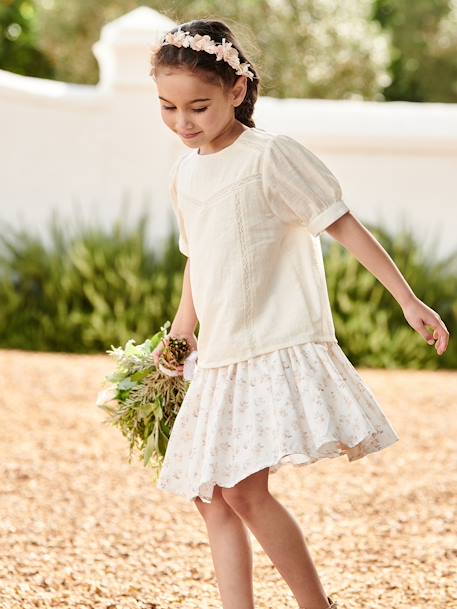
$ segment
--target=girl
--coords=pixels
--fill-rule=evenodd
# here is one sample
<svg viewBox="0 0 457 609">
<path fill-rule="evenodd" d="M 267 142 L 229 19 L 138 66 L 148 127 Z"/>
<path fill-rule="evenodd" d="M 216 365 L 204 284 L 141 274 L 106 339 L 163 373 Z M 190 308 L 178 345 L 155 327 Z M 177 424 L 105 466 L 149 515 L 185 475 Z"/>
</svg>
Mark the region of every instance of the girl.
<svg viewBox="0 0 457 609">
<path fill-rule="evenodd" d="M 249 528 L 286 581 L 301 609 L 321 609 L 338 606 L 324 591 L 296 520 L 268 491 L 268 476 L 287 463 L 303 465 L 345 454 L 350 462 L 395 444 L 399 438 L 376 399 L 338 345 L 330 309 L 319 236 L 324 230 L 348 249 L 383 283 L 401 305 L 407 322 L 441 355 L 447 348 L 449 334 L 438 314 L 418 299 L 382 246 L 351 212 L 343 200 L 340 185 L 332 173 L 314 154 L 291 137 L 256 128 L 252 117 L 260 79 L 230 29 L 221 21 L 195 20 L 172 29 L 153 50 L 151 61 L 164 123 L 190 148 L 176 160 L 171 173 L 171 198 L 179 229 L 179 250 L 187 257 L 181 300 L 168 336 L 187 338 L 198 353 L 197 367 L 173 427 L 157 486 L 193 501 L 206 522 L 214 567 L 224 609 L 254 609 Z M 155 350 L 156 364 L 164 345 Z M 199 322 L 198 346 L 194 331 Z"/>
</svg>

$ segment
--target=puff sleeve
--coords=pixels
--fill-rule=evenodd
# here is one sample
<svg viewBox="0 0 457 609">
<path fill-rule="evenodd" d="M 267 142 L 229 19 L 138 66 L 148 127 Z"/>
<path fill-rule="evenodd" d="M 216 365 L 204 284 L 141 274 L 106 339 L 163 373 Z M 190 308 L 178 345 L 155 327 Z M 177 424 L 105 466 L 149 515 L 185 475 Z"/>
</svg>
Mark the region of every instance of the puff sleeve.
<svg viewBox="0 0 457 609">
<path fill-rule="evenodd" d="M 342 198 L 342 192 L 339 182 L 324 163 L 314 154 L 294 138 L 278 133 L 271 141 L 266 149 L 263 161 L 263 177 L 264 191 L 268 206 L 273 213 L 286 223 L 304 225 L 315 238 L 341 216 L 350 210 Z"/>
<path fill-rule="evenodd" d="M 176 220 L 178 228 L 178 245 L 179 249 L 185 256 L 189 256 L 188 242 L 184 224 L 184 221 L 181 210 L 179 208 L 177 190 L 177 179 L 179 167 L 182 157 L 179 157 L 172 166 L 169 176 L 169 194 L 173 210 Z"/>
</svg>

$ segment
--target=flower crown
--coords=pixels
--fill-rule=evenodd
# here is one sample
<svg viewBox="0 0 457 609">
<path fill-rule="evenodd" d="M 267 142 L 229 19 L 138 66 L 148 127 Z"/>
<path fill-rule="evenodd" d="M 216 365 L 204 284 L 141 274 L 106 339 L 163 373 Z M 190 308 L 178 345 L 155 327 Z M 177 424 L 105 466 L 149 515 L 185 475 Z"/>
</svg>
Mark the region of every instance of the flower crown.
<svg viewBox="0 0 457 609">
<path fill-rule="evenodd" d="M 243 75 L 253 80 L 254 76 L 253 72 L 249 70 L 250 64 L 246 62 L 240 63 L 239 55 L 237 49 L 233 47 L 231 42 L 227 42 L 225 38 L 222 38 L 222 43 L 218 43 L 211 39 L 209 35 L 204 35 L 196 34 L 192 36 L 189 32 L 184 31 L 179 27 L 175 33 L 170 32 L 166 34 L 163 41 L 152 47 L 153 55 L 163 46 L 169 44 L 179 47 L 189 47 L 196 51 L 204 51 L 210 54 L 216 55 L 216 61 L 224 60 L 234 69 L 238 75 Z"/>
</svg>

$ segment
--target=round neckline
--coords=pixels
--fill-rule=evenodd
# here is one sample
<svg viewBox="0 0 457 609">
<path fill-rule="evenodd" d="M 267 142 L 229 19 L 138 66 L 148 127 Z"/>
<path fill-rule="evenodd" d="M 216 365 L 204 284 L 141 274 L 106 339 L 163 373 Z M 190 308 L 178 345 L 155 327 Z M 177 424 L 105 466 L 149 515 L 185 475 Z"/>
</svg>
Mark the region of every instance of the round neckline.
<svg viewBox="0 0 457 609">
<path fill-rule="evenodd" d="M 229 151 L 235 147 L 236 145 L 246 134 L 254 129 L 254 127 L 246 127 L 232 143 L 218 151 L 212 153 L 202 154 L 199 153 L 199 148 L 195 149 L 195 153 L 194 156 L 199 159 L 210 157 L 218 157 L 227 151 Z"/>
</svg>

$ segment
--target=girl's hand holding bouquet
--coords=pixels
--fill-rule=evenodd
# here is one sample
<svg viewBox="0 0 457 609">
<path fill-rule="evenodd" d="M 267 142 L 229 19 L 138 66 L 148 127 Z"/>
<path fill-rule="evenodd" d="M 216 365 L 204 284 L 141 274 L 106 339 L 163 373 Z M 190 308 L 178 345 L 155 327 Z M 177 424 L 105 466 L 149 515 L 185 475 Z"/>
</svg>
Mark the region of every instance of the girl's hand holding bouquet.
<svg viewBox="0 0 457 609">
<path fill-rule="evenodd" d="M 191 354 L 197 351 L 197 339 L 194 333 L 184 332 L 174 328 L 172 326 L 169 333 L 157 346 L 152 353 L 153 360 L 156 367 L 166 374 L 165 370 L 162 368 L 160 360 L 164 357 L 168 358 L 163 354 L 165 346 L 169 345 L 170 338 L 177 339 L 185 339 L 190 350 Z M 184 364 L 176 362 L 175 367 L 176 375 L 181 374 L 186 378 L 188 377 L 186 365 L 194 364 L 193 363 L 195 355 L 188 360 L 186 359 Z"/>
<path fill-rule="evenodd" d="M 159 474 L 172 428 L 197 364 L 197 340 L 194 334 L 166 332 L 171 323 L 167 321 L 155 335 L 137 346 L 134 339 L 128 340 L 124 348 L 111 346 L 107 353 L 117 361 L 117 367 L 113 373 L 105 377 L 112 385 L 98 393 L 96 404 L 109 415 L 106 421 L 119 428 L 121 432 L 129 441 L 130 450 L 128 460 L 130 464 L 134 448 L 138 449 L 145 466 L 149 464 L 154 470 L 156 480 Z"/>
</svg>

